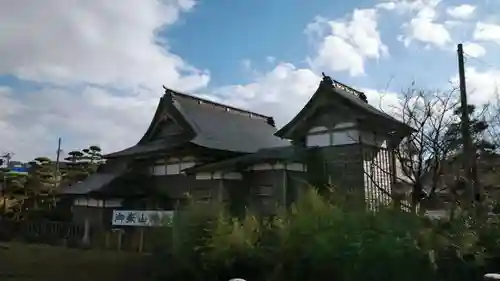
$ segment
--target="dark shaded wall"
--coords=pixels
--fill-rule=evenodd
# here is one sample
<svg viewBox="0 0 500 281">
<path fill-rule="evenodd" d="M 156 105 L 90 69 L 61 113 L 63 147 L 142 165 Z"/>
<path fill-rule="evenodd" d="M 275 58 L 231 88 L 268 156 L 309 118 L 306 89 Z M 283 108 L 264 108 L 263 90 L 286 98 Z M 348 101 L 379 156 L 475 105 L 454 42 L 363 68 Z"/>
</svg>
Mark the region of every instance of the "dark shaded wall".
<svg viewBox="0 0 500 281">
<path fill-rule="evenodd" d="M 363 158 L 361 145 L 357 144 L 350 144 L 352 145 L 332 146 L 318 148 L 312 151 L 308 158 L 308 178 L 312 184 L 319 185 L 332 184 L 333 186 L 342 190 L 353 191 L 364 191 L 363 168 Z"/>
</svg>

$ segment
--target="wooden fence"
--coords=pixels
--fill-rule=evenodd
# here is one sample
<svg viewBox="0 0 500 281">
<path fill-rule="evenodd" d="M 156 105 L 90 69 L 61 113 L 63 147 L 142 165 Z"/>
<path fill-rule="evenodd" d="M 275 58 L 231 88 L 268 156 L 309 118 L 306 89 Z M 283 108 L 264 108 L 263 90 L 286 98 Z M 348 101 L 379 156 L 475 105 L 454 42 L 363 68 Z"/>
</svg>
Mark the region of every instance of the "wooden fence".
<svg viewBox="0 0 500 281">
<path fill-rule="evenodd" d="M 78 248 L 80 247 L 126 251 L 149 252 L 154 249 L 156 237 L 168 233 L 162 229 L 154 228 L 122 228 L 118 229 L 90 228 L 89 235 L 89 243 L 83 243 L 85 232 L 85 226 L 72 223 L 47 221 L 16 221 L 4 219 L 0 219 L 0 241 L 6 242 L 13 241 L 28 243 L 45 244 Z"/>
</svg>

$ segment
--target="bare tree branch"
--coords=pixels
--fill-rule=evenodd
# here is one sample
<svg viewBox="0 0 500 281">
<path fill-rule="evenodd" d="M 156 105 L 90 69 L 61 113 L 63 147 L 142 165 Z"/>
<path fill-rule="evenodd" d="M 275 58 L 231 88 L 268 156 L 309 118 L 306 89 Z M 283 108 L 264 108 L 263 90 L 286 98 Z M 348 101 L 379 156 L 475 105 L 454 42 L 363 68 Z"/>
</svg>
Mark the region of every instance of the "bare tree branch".
<svg viewBox="0 0 500 281">
<path fill-rule="evenodd" d="M 415 129 L 415 132 L 401 141 L 400 145 L 394 148 L 397 170 L 397 180 L 406 183 L 411 188 L 411 204 L 414 211 L 422 200 L 428 199 L 443 191 L 446 187 L 439 184 L 442 172 L 442 163 L 451 153 L 446 134 L 448 127 L 456 121 L 456 117 L 453 113 L 458 104 L 456 87 L 446 92 L 434 91 L 425 91 L 411 88 L 401 94 L 399 105 L 393 107 L 393 111 L 402 122 Z"/>
</svg>

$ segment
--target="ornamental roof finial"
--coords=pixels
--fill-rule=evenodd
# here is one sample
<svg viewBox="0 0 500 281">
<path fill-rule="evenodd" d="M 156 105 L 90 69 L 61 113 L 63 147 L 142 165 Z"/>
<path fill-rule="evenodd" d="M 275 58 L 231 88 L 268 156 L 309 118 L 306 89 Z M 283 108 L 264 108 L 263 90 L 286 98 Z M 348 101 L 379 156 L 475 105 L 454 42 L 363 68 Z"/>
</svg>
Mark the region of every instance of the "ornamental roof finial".
<svg viewBox="0 0 500 281">
<path fill-rule="evenodd" d="M 333 86 L 333 80 L 330 78 L 332 77 L 326 76 L 324 72 L 322 72 L 323 80 L 322 78 L 322 83 L 323 83 L 329 86 Z"/>
</svg>

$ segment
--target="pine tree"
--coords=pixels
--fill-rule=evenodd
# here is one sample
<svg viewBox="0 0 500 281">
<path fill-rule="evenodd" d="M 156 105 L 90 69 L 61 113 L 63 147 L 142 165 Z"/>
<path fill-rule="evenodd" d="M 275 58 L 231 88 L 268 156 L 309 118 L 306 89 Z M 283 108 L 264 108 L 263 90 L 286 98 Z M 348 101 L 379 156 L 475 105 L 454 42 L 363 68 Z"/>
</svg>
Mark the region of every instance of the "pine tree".
<svg viewBox="0 0 500 281">
<path fill-rule="evenodd" d="M 92 174 L 96 172 L 98 168 L 103 162 L 103 160 L 101 152 L 101 148 L 97 146 L 91 146 L 87 148 L 80 151 L 76 150 L 68 153 L 69 156 L 64 159 L 69 162 L 67 163 L 68 167 L 64 173 L 64 177 L 65 181 L 71 184 L 77 182 L 82 181 Z"/>
<path fill-rule="evenodd" d="M 29 209 L 39 209 L 54 205 L 54 196 L 58 185 L 58 181 L 55 175 L 55 163 L 50 159 L 46 157 L 38 157 L 29 163 L 31 167 L 27 181 L 24 187 L 27 198 L 29 198 L 29 202 L 26 207 Z"/>
<path fill-rule="evenodd" d="M 475 149 L 477 155 L 492 154 L 496 148 L 494 144 L 486 139 L 485 133 L 489 125 L 476 111 L 476 107 L 473 105 L 468 105 L 468 112 L 470 121 L 469 124 L 469 131 L 471 136 L 472 144 Z M 460 116 L 461 112 L 461 108 L 460 107 L 454 110 L 454 118 L 456 121 L 449 125 L 445 134 L 445 142 L 448 149 L 456 155 L 461 154 L 463 147 L 463 140 L 461 130 L 461 125 L 462 125 Z"/>
<path fill-rule="evenodd" d="M 495 171 L 496 162 L 495 158 L 498 158 L 495 145 L 487 138 L 486 134 L 489 125 L 481 114 L 474 105 L 468 105 L 469 123 L 469 131 L 473 148 L 475 152 L 477 172 L 480 186 L 486 190 L 490 187 L 496 185 L 500 178 Z M 464 173 L 457 173 L 462 168 L 462 157 L 464 157 L 463 148 L 463 140 L 461 128 L 462 125 L 460 116 L 461 114 L 461 107 L 455 109 L 453 117 L 456 121 L 449 125 L 445 134 L 445 143 L 451 153 L 448 158 L 447 169 L 446 173 L 455 180 L 452 189 L 456 196 L 461 193 L 465 194 L 465 198 L 469 198 L 470 194 L 466 195 L 468 190 L 465 183 L 466 179 Z M 455 177 L 460 174 L 463 176 L 459 178 Z"/>
</svg>

